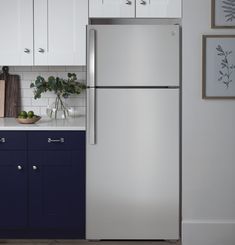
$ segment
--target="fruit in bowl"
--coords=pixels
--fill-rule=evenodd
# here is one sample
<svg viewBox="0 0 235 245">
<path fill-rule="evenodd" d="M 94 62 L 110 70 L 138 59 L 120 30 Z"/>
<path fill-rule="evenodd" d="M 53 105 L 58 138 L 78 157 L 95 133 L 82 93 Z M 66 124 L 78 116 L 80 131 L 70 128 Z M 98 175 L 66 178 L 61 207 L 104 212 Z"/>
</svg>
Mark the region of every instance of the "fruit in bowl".
<svg viewBox="0 0 235 245">
<path fill-rule="evenodd" d="M 19 123 L 24 124 L 32 124 L 40 120 L 41 118 L 40 116 L 36 115 L 35 115 L 33 111 L 29 111 L 28 113 L 25 111 L 21 111 L 16 119 Z"/>
</svg>

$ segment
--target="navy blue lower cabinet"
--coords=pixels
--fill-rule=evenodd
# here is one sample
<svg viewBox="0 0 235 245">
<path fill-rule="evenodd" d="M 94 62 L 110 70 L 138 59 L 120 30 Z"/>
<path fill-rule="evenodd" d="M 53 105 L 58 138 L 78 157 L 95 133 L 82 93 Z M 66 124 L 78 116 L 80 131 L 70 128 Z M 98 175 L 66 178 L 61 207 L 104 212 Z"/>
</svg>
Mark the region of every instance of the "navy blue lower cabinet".
<svg viewBox="0 0 235 245">
<path fill-rule="evenodd" d="M 17 135 L 13 137 L 12 131 L 8 134 L 4 132 L 5 143 L 0 144 L 0 238 L 43 238 L 47 239 L 52 238 L 59 238 L 63 239 L 70 238 L 85 239 L 85 131 L 42 131 L 30 132 L 14 132 Z M 23 142 L 12 143 L 14 138 L 20 136 Z M 39 142 L 38 147 L 35 142 Z"/>
<path fill-rule="evenodd" d="M 82 236 L 84 235 L 85 213 L 85 178 L 84 153 L 79 151 L 47 151 L 29 151 L 29 197 L 30 201 L 29 210 L 29 224 L 31 228 L 36 228 L 77 229 L 78 234 Z"/>
<path fill-rule="evenodd" d="M 0 152 L 0 229 L 11 228 L 25 228 L 27 225 L 27 162 L 26 151 L 17 151 L 15 150 L 11 151 L 5 150 Z"/>
</svg>

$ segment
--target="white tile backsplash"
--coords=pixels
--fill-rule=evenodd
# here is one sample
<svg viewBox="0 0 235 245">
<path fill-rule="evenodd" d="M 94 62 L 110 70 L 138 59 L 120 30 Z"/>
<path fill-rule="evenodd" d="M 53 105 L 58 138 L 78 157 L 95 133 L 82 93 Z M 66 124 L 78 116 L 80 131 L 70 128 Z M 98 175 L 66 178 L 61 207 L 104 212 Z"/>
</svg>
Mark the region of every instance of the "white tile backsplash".
<svg viewBox="0 0 235 245">
<path fill-rule="evenodd" d="M 30 87 L 30 85 L 32 81 L 28 80 L 22 80 L 22 78 L 21 76 L 20 88 L 25 89 L 31 88 Z"/>
<path fill-rule="evenodd" d="M 66 68 L 66 72 L 72 72 L 77 71 L 78 72 L 82 72 L 86 70 L 85 66 L 73 67 L 75 66 L 67 66 L 69 67 L 64 67 Z"/>
<path fill-rule="evenodd" d="M 29 88 L 21 88 L 21 93 L 20 91 L 21 97 L 22 98 L 33 98 L 34 94 L 33 96 L 33 90 Z"/>
<path fill-rule="evenodd" d="M 31 104 L 32 99 L 30 98 L 22 98 L 21 96 L 21 105 L 28 106 L 32 106 L 32 102 Z"/>
<path fill-rule="evenodd" d="M 42 72 L 49 71 L 49 67 L 47 66 L 32 66 L 31 71 L 33 71 L 34 72 L 35 71 L 37 72 L 44 71 Z"/>
<path fill-rule="evenodd" d="M 36 114 L 41 115 L 46 115 L 46 109 L 48 105 L 54 102 L 56 97 L 54 93 L 52 92 L 43 93 L 41 98 L 36 100 L 34 98 L 33 89 L 30 88 L 30 84 L 35 80 L 38 75 L 43 76 L 46 80 L 50 76 L 56 76 L 64 78 L 67 78 L 67 73 L 76 73 L 79 81 L 85 82 L 86 76 L 86 67 L 80 66 L 76 66 L 66 67 L 62 66 L 58 67 L 52 67 L 44 66 L 36 67 L 38 66 L 33 67 L 27 66 L 10 67 L 10 73 L 19 75 L 21 79 L 21 85 L 20 83 L 21 93 L 21 110 L 27 110 L 25 111 L 33 110 Z M 85 91 L 78 95 L 73 95 L 64 101 L 70 106 L 74 107 L 76 112 L 80 114 L 85 114 L 86 109 L 85 106 Z"/>
<path fill-rule="evenodd" d="M 22 74 L 21 76 L 21 80 L 23 80 L 32 81 L 36 79 L 36 77 L 42 73 L 44 72 L 39 72 L 33 71 L 35 72 L 30 71 L 24 72 L 21 71 L 20 73 Z M 17 73 L 16 71 L 15 74 Z"/>
<path fill-rule="evenodd" d="M 18 66 L 16 67 L 12 67 L 12 71 L 17 72 L 22 72 L 20 73 L 25 72 L 31 72 L 32 71 L 32 67 L 30 66 Z"/>
<path fill-rule="evenodd" d="M 46 111 L 47 107 L 40 107 L 40 115 L 46 115 Z"/>
<path fill-rule="evenodd" d="M 44 107 L 48 106 L 48 100 L 49 102 L 48 98 L 44 98 L 36 99 L 32 98 L 31 101 L 31 105 L 35 107 L 36 106 L 42 107 L 43 105 Z"/>
<path fill-rule="evenodd" d="M 62 74 L 64 73 L 62 71 L 61 73 L 50 71 L 52 72 L 46 71 L 42 72 L 41 70 L 40 72 L 38 72 L 37 76 L 39 76 L 39 75 L 45 78 L 46 79 L 51 76 L 55 76 L 54 77 L 58 76 L 62 78 L 64 78 Z M 35 76 L 34 81 L 36 78 Z"/>
<path fill-rule="evenodd" d="M 52 98 L 54 101 L 55 97 L 55 94 L 53 92 L 47 91 L 49 92 L 43 93 L 41 94 L 41 98 Z M 33 90 L 32 89 L 32 91 L 33 91 Z"/>
<path fill-rule="evenodd" d="M 79 104 L 79 106 L 85 107 L 85 102 L 84 97 L 79 98 L 81 97 L 77 98 L 70 98 L 66 99 L 66 103 L 70 105 L 74 105 Z"/>
</svg>

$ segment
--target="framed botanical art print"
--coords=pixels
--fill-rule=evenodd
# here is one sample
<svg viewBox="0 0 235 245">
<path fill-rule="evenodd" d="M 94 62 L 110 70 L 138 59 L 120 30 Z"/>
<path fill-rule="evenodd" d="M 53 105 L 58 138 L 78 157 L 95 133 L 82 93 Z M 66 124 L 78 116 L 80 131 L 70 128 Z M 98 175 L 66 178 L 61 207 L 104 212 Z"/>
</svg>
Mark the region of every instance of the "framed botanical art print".
<svg viewBox="0 0 235 245">
<path fill-rule="evenodd" d="M 212 28 L 235 28 L 235 0 L 212 0 L 211 15 L 211 24 Z"/>
<path fill-rule="evenodd" d="M 202 71 L 203 75 L 202 80 L 202 97 L 205 99 L 235 99 L 235 35 L 203 35 L 203 54 Z"/>
</svg>

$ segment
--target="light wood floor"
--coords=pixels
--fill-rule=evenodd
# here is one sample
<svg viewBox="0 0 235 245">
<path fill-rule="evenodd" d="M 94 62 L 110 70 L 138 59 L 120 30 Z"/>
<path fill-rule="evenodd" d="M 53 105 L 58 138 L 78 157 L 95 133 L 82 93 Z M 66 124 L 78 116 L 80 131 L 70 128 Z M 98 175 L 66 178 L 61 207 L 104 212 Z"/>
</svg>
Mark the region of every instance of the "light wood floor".
<svg viewBox="0 0 235 245">
<path fill-rule="evenodd" d="M 65 245 L 76 245 L 74 244 L 81 245 L 180 245 L 180 242 L 176 242 L 170 241 L 172 242 L 160 241 L 92 241 L 72 240 L 6 240 L 0 239 L 0 245 L 2 244 L 19 245 Z"/>
</svg>

